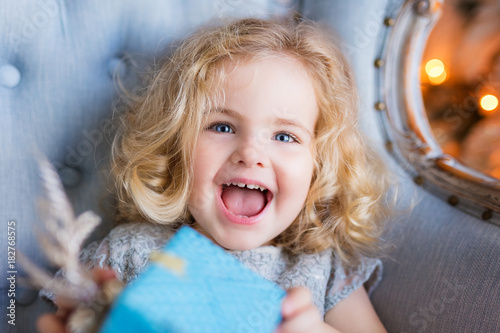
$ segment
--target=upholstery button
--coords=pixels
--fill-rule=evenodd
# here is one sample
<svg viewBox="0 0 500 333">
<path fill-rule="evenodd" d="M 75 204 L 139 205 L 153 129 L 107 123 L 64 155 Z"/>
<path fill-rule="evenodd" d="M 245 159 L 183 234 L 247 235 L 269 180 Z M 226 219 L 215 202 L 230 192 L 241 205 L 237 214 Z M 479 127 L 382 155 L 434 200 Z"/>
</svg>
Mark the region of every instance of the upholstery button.
<svg viewBox="0 0 500 333">
<path fill-rule="evenodd" d="M 127 70 L 127 67 L 124 60 L 120 58 L 116 57 L 110 60 L 108 66 L 108 74 L 112 79 L 115 75 L 119 78 L 123 78 L 126 74 Z"/>
<path fill-rule="evenodd" d="M 80 183 L 82 179 L 82 177 L 81 173 L 78 169 L 67 167 L 62 167 L 59 171 L 59 175 L 63 184 L 65 188 L 73 188 L 77 187 Z"/>
<path fill-rule="evenodd" d="M 15 67 L 11 65 L 4 65 L 0 67 L 0 84 L 4 86 L 9 88 L 13 88 L 19 84 L 21 77 L 19 70 Z"/>
<path fill-rule="evenodd" d="M 19 287 L 16 291 L 16 295 L 15 297 L 16 301 L 19 305 L 26 306 L 30 305 L 31 304 L 38 298 L 38 294 L 39 294 L 38 290 L 27 287 Z"/>
</svg>

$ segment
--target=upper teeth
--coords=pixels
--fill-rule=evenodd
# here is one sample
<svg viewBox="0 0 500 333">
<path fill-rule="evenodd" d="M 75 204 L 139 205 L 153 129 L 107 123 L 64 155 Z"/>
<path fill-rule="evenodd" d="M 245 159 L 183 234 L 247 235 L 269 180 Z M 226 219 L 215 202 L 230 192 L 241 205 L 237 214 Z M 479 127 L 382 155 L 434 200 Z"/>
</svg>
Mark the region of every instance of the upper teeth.
<svg viewBox="0 0 500 333">
<path fill-rule="evenodd" d="M 263 191 L 268 190 L 264 187 L 256 184 L 252 184 L 236 183 L 227 183 L 223 185 L 225 185 L 230 186 L 228 185 L 232 185 L 240 187 L 246 187 L 250 189 L 260 189 L 258 190 Z"/>
</svg>

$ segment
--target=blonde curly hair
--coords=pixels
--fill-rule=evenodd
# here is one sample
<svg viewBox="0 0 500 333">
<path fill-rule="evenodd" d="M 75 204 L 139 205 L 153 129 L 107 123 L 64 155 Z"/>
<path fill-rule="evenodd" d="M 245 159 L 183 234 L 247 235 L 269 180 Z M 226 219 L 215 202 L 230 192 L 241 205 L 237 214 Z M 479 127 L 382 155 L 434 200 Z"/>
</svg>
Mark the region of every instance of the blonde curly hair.
<svg viewBox="0 0 500 333">
<path fill-rule="evenodd" d="M 187 38 L 164 63 L 154 75 L 146 91 L 134 99 L 128 111 L 121 116 L 121 124 L 112 146 L 112 168 L 118 200 L 118 221 L 147 221 L 177 227 L 192 220 L 187 205 L 193 178 L 191 164 L 198 135 L 202 129 L 205 114 L 220 97 L 224 75 L 223 64 L 228 62 L 251 61 L 270 56 L 287 55 L 299 59 L 313 79 L 320 112 L 315 130 L 316 157 L 311 185 L 304 207 L 290 227 L 272 242 L 294 253 L 312 253 L 331 248 L 347 263 L 358 263 L 360 256 L 373 254 L 376 249 L 388 208 L 385 195 L 388 185 L 388 173 L 380 159 L 366 144 L 358 128 L 357 111 L 358 98 L 352 74 L 346 61 L 330 34 L 316 23 L 304 20 L 283 20 L 241 19 L 222 26 L 205 27 Z"/>
</svg>

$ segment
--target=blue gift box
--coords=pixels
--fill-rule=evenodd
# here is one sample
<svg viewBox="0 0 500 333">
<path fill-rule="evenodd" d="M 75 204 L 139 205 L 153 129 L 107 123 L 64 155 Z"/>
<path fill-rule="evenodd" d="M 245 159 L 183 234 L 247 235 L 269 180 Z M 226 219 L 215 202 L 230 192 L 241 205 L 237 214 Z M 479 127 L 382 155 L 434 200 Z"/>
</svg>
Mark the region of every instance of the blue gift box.
<svg viewBox="0 0 500 333">
<path fill-rule="evenodd" d="M 120 333 L 198 332 L 202 333 L 273 332 L 281 321 L 281 304 L 286 292 L 277 285 L 261 277 L 246 267 L 231 255 L 191 228 L 184 226 L 174 235 L 160 252 L 154 253 L 147 269 L 125 288 L 115 301 L 108 316 L 101 327 L 101 333 L 121 332 Z"/>
</svg>

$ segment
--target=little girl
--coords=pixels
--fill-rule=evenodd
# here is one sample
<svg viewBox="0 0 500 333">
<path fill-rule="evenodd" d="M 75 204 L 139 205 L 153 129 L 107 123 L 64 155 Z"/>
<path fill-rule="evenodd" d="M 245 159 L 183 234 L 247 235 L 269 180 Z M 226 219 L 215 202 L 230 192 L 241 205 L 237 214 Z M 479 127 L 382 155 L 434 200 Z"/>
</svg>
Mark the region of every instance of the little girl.
<svg viewBox="0 0 500 333">
<path fill-rule="evenodd" d="M 102 242 L 90 244 L 81 255 L 91 268 L 111 268 L 122 282 L 130 282 L 147 266 L 149 254 L 164 245 L 180 225 L 188 224 L 217 243 L 259 274 L 288 290 L 282 309 L 283 320 L 278 332 L 385 332 L 368 298 L 368 293 L 381 276 L 381 261 L 369 258 L 377 249 L 377 241 L 386 209 L 384 198 L 387 176 L 382 164 L 363 142 L 357 126 L 357 96 L 351 72 L 335 43 L 313 23 L 251 19 L 243 19 L 221 27 L 204 28 L 187 39 L 157 72 L 147 90 L 122 117 L 121 127 L 113 143 L 112 169 L 115 177 L 119 221 L 124 222 L 112 230 Z M 40 331 L 48 332 L 55 327 L 63 330 L 61 315 L 45 315 L 39 321 Z"/>
</svg>

